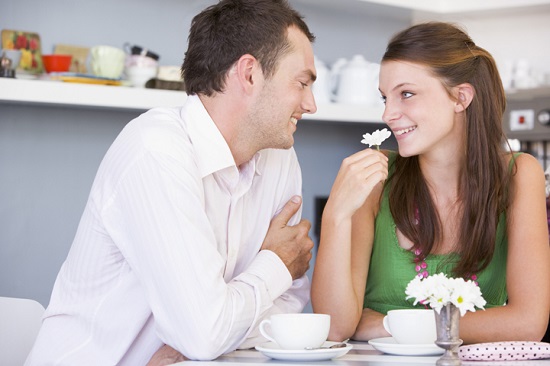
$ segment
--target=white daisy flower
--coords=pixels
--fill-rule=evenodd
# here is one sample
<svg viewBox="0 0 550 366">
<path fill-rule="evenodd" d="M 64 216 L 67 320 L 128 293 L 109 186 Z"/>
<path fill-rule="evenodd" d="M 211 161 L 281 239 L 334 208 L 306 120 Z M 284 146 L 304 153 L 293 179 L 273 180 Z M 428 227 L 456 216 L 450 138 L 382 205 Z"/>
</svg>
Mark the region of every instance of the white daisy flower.
<svg viewBox="0 0 550 366">
<path fill-rule="evenodd" d="M 369 146 L 369 147 L 376 146 L 377 150 L 379 150 L 379 147 L 383 141 L 384 141 L 391 136 L 391 132 L 384 128 L 384 129 L 375 131 L 371 134 L 367 133 L 363 135 L 363 139 L 361 143 L 370 145 Z"/>
<path fill-rule="evenodd" d="M 475 312 L 475 307 L 483 309 L 486 303 L 477 284 L 470 280 L 466 281 L 461 278 L 448 278 L 444 273 L 440 273 L 423 278 L 416 277 L 408 283 L 405 293 L 407 295 L 406 299 L 414 299 L 413 305 L 419 303 L 428 305 L 439 313 L 443 307 L 451 303 L 459 309 L 462 317 L 468 311 Z"/>
</svg>

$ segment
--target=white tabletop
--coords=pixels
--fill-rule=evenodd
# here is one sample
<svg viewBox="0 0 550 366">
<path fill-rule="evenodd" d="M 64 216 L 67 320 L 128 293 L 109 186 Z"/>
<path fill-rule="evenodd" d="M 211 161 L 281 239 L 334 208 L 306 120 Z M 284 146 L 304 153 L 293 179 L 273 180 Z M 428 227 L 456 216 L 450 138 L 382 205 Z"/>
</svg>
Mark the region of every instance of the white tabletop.
<svg viewBox="0 0 550 366">
<path fill-rule="evenodd" d="M 222 356 L 215 360 L 211 361 L 186 361 L 175 364 L 172 366 L 189 366 L 193 365 L 208 366 L 219 366 L 242 365 L 251 366 L 280 365 L 292 366 L 315 365 L 356 366 L 390 366 L 394 365 L 415 366 L 435 365 L 440 356 L 399 356 L 384 354 L 376 350 L 365 342 L 350 342 L 354 348 L 345 355 L 335 359 L 327 361 L 304 362 L 292 361 L 283 361 L 271 359 L 256 350 L 238 350 Z M 550 359 L 542 360 L 516 361 L 462 361 L 462 366 L 550 366 Z"/>
</svg>

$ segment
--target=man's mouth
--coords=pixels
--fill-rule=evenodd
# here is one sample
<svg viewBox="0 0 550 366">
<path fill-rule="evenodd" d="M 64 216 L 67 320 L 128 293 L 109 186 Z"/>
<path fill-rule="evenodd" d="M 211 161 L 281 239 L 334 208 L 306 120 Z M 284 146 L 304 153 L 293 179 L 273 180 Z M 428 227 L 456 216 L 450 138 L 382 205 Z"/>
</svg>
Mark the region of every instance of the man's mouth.
<svg viewBox="0 0 550 366">
<path fill-rule="evenodd" d="M 295 125 L 297 125 L 298 121 L 297 118 L 291 117 L 290 121 Z"/>
<path fill-rule="evenodd" d="M 416 129 L 417 128 L 416 126 L 412 126 L 404 129 L 394 131 L 394 134 L 397 136 L 402 135 L 406 133 L 410 132 Z"/>
</svg>

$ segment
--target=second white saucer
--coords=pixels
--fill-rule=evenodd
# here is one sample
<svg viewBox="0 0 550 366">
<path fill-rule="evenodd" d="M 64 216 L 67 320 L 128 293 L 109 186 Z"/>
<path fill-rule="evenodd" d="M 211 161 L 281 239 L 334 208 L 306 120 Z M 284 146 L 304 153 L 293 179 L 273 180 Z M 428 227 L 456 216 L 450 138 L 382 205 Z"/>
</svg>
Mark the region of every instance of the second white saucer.
<svg viewBox="0 0 550 366">
<path fill-rule="evenodd" d="M 395 355 L 418 356 L 439 355 L 444 353 L 444 349 L 440 348 L 435 344 L 399 344 L 391 337 L 386 337 L 369 340 L 369 344 L 371 345 L 376 349 L 384 353 Z"/>
</svg>

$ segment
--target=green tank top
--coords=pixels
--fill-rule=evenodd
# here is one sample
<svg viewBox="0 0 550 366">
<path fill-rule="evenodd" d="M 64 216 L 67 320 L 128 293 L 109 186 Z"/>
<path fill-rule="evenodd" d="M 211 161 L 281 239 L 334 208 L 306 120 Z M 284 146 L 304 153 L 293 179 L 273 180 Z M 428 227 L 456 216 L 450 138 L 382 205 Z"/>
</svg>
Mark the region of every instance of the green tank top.
<svg viewBox="0 0 550 366">
<path fill-rule="evenodd" d="M 383 192 L 380 209 L 375 221 L 375 233 L 363 306 L 384 314 L 393 309 L 413 308 L 413 299 L 406 300 L 405 290 L 407 285 L 416 275 L 414 260 L 414 255 L 411 251 L 404 249 L 399 245 L 396 233 L 396 225 L 391 214 L 389 206 L 389 187 L 386 187 Z M 500 216 L 497 230 L 495 251 L 492 259 L 488 266 L 481 272 L 476 274 L 478 283 L 483 296 L 487 302 L 486 308 L 501 306 L 507 301 L 506 280 L 506 263 L 508 246 L 506 232 L 506 218 L 504 213 Z M 442 272 L 450 276 L 458 258 L 457 254 L 452 253 L 445 255 L 428 255 L 425 261 L 430 275 Z M 390 152 L 390 168 L 396 156 L 396 152 Z M 417 308 L 424 308 L 422 304 L 417 304 Z"/>
</svg>

